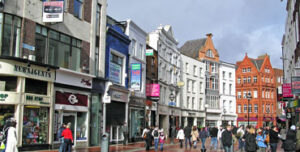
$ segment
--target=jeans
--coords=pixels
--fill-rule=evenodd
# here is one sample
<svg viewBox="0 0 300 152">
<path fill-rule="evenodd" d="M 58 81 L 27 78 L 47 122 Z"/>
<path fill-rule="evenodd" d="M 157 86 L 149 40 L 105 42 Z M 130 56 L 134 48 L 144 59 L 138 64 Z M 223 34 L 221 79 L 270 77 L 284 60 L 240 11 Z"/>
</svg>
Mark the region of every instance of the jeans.
<svg viewBox="0 0 300 152">
<path fill-rule="evenodd" d="M 193 141 L 193 146 L 195 150 L 197 146 L 197 140 L 195 141 Z"/>
<path fill-rule="evenodd" d="M 277 148 L 277 143 L 270 143 L 271 151 L 272 152 L 276 152 Z"/>
<path fill-rule="evenodd" d="M 244 150 L 245 144 L 245 142 L 241 139 L 238 140 L 239 144 L 239 150 Z"/>
<path fill-rule="evenodd" d="M 211 140 L 211 145 L 210 143 L 211 148 L 217 149 L 218 144 L 217 137 L 212 137 Z M 213 146 L 214 146 L 214 147 L 213 148 Z"/>
<path fill-rule="evenodd" d="M 155 151 L 157 151 L 158 150 L 159 138 L 155 139 L 154 138 Z"/>
<path fill-rule="evenodd" d="M 72 148 L 72 143 L 71 139 L 64 139 L 64 145 L 63 152 L 67 152 L 68 149 L 68 152 L 71 152 Z"/>
<path fill-rule="evenodd" d="M 225 151 L 226 152 L 233 152 L 233 146 L 232 145 L 230 146 L 223 146 L 223 147 Z"/>
<path fill-rule="evenodd" d="M 183 139 L 179 139 L 180 144 L 180 148 L 184 147 L 183 146 Z"/>
<path fill-rule="evenodd" d="M 191 149 L 192 146 L 191 139 L 186 137 L 185 140 L 185 148 L 187 148 L 187 147 L 188 141 Z"/>
<path fill-rule="evenodd" d="M 201 138 L 202 145 L 202 149 L 205 149 L 205 144 L 206 138 Z"/>
<path fill-rule="evenodd" d="M 260 147 L 259 148 L 258 152 L 266 152 L 266 148 Z"/>
<path fill-rule="evenodd" d="M 161 143 L 161 145 L 160 150 L 163 151 L 163 143 Z"/>
<path fill-rule="evenodd" d="M 59 152 L 63 152 L 64 144 L 64 138 L 59 138 L 60 143 Z"/>
</svg>

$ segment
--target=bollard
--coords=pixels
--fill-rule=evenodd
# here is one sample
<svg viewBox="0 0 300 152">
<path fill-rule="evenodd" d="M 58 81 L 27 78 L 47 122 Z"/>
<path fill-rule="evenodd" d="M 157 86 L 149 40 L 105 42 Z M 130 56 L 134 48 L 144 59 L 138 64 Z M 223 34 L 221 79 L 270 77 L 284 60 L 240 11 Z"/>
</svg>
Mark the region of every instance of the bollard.
<svg viewBox="0 0 300 152">
<path fill-rule="evenodd" d="M 104 133 L 102 136 L 101 145 L 101 152 L 109 152 L 109 142 L 110 138 L 109 140 L 109 134 L 108 133 Z"/>
</svg>

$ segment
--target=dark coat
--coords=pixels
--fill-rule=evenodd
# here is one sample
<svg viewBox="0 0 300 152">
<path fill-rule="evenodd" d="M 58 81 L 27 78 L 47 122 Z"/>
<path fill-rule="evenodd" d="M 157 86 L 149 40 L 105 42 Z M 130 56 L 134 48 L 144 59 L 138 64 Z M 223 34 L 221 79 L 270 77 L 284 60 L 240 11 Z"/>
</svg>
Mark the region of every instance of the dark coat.
<svg viewBox="0 0 300 152">
<path fill-rule="evenodd" d="M 278 132 L 273 131 L 275 130 L 271 130 L 269 131 L 270 143 L 278 143 L 279 136 L 278 138 Z"/>
<path fill-rule="evenodd" d="M 215 128 L 211 128 L 210 131 L 210 136 L 213 137 L 217 137 L 218 133 L 218 129 L 214 127 Z"/>
<path fill-rule="evenodd" d="M 296 149 L 296 140 L 297 142 L 296 137 L 296 131 L 292 130 L 290 130 L 287 132 L 286 139 L 287 140 L 285 140 L 282 148 L 286 151 L 295 151 Z"/>
<path fill-rule="evenodd" d="M 184 128 L 184 134 L 186 138 L 190 138 L 191 136 L 191 127 L 188 126 Z"/>
<path fill-rule="evenodd" d="M 226 146 L 230 147 L 232 144 L 232 132 L 227 130 L 225 130 L 222 134 L 222 143 L 224 147 Z"/>
<path fill-rule="evenodd" d="M 252 151 L 250 152 L 255 151 L 256 151 L 258 147 L 256 143 L 256 138 L 255 134 L 251 134 L 249 133 L 244 137 L 246 138 L 245 145 L 245 150 L 247 151 Z"/>
<path fill-rule="evenodd" d="M 204 128 L 203 130 L 199 132 L 199 138 L 207 138 L 208 137 L 208 133 Z"/>
</svg>

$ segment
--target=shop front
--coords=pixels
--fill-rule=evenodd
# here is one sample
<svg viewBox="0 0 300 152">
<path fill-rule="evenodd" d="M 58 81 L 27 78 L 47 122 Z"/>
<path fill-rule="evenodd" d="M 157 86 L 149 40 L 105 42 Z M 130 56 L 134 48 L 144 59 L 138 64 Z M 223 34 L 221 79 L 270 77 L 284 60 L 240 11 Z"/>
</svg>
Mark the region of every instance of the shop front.
<svg viewBox="0 0 300 152">
<path fill-rule="evenodd" d="M 0 59 L 0 124 L 0 130 L 2 130 L 6 120 L 11 117 L 15 118 L 17 122 L 17 133 L 19 150 L 34 150 L 49 149 L 51 144 L 51 128 L 48 127 L 51 122 L 52 117 L 50 114 L 53 110 L 52 108 L 53 102 L 51 89 L 52 91 L 54 87 L 53 84 L 55 77 L 55 67 L 34 62 L 23 59 L 8 57 L 10 58 Z"/>
<path fill-rule="evenodd" d="M 169 121 L 169 107 L 164 105 L 160 105 L 159 103 L 158 108 L 159 122 L 159 126 L 158 126 L 159 128 L 164 130 L 164 134 L 169 134 L 169 132 L 168 131 L 170 126 Z"/>
<path fill-rule="evenodd" d="M 238 117 L 237 120 L 237 124 L 238 126 L 245 125 L 243 126 L 248 126 L 248 118 L 246 117 Z M 249 125 L 251 125 L 255 127 L 258 126 L 258 118 L 254 117 L 250 117 L 249 120 Z"/>
<path fill-rule="evenodd" d="M 59 140 L 57 134 L 59 129 L 63 123 L 71 125 L 70 129 L 71 129 L 74 141 L 73 147 L 88 147 L 90 138 L 90 105 L 92 97 L 91 93 L 92 83 L 93 76 L 91 75 L 81 73 L 62 68 L 56 71 L 56 80 L 54 92 L 55 100 L 55 107 L 53 123 L 53 148 L 57 148 L 59 145 Z"/>
<path fill-rule="evenodd" d="M 106 107 L 106 132 L 110 133 L 110 142 L 113 143 L 117 143 L 123 141 L 124 139 L 122 127 L 124 124 L 128 122 L 128 100 L 129 92 L 126 88 L 114 85 L 112 86 L 111 86 L 109 91 L 111 95 L 111 103 L 107 104 Z M 133 110 L 134 113 L 137 114 L 137 118 L 139 118 L 140 111 L 136 110 Z"/>
<path fill-rule="evenodd" d="M 206 126 L 210 126 L 211 127 L 216 126 L 220 126 L 221 124 L 221 122 L 220 115 L 216 114 L 208 114 L 206 117 Z"/>
<path fill-rule="evenodd" d="M 134 142 L 143 140 L 142 135 L 143 130 L 146 126 L 146 121 L 145 106 L 144 101 L 143 99 L 131 98 L 129 104 L 129 140 L 130 142 Z"/>
</svg>

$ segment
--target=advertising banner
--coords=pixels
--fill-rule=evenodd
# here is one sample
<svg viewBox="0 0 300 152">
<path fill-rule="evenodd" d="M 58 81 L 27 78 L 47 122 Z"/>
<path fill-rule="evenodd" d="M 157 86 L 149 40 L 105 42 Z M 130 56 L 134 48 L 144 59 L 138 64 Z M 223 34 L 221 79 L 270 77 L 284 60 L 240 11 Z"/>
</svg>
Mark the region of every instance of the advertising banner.
<svg viewBox="0 0 300 152">
<path fill-rule="evenodd" d="M 138 90 L 138 92 L 141 88 L 141 64 L 139 63 L 132 63 L 131 66 L 131 77 L 130 81 L 131 80 L 130 84 L 132 89 L 134 90 Z"/>
<path fill-rule="evenodd" d="M 292 98 L 293 96 L 291 88 L 291 84 L 289 83 L 285 83 L 282 85 L 282 89 L 283 97 L 286 98 Z"/>
<path fill-rule="evenodd" d="M 65 2 L 61 1 L 50 1 L 48 2 L 43 2 L 43 22 L 63 22 L 63 3 Z"/>
<path fill-rule="evenodd" d="M 122 71 L 120 70 L 122 70 L 121 66 L 112 62 L 109 63 L 109 69 L 110 67 L 109 72 L 109 79 L 113 82 L 121 84 L 121 77 Z"/>
<path fill-rule="evenodd" d="M 292 77 L 292 94 L 300 94 L 300 77 Z"/>
<path fill-rule="evenodd" d="M 153 56 L 153 49 L 146 49 L 146 56 Z"/>
<path fill-rule="evenodd" d="M 146 84 L 146 96 L 155 97 L 159 97 L 160 95 L 160 85 L 158 84 Z"/>
</svg>

